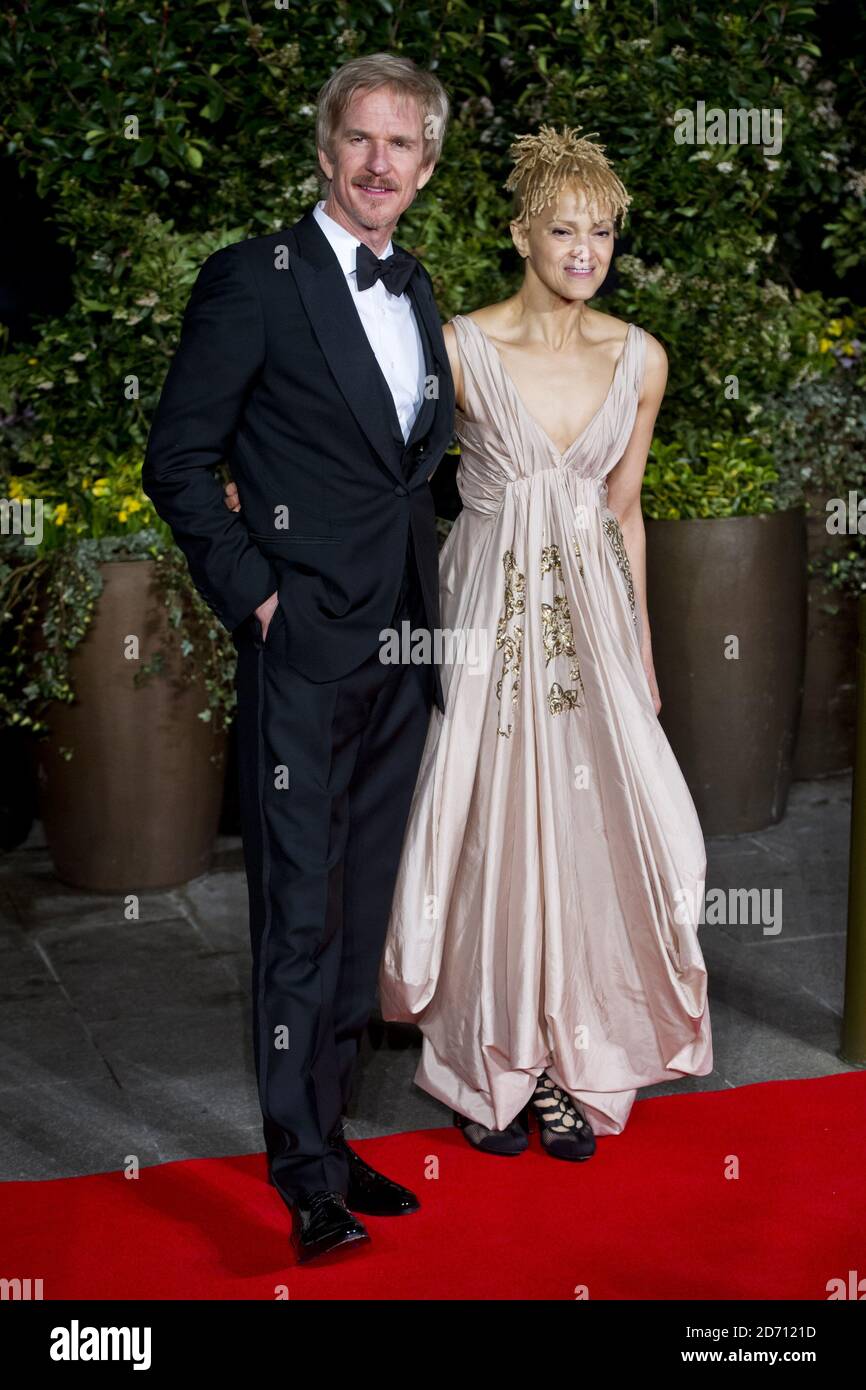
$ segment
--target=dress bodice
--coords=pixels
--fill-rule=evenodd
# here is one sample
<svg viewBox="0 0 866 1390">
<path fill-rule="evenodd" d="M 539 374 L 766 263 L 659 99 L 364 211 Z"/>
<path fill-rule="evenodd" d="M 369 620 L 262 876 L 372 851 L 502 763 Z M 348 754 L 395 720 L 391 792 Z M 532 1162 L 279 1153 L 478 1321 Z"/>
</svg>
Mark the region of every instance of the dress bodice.
<svg viewBox="0 0 866 1390">
<path fill-rule="evenodd" d="M 456 479 L 464 506 L 490 516 L 500 509 L 505 488 L 515 484 L 529 485 L 536 475 L 550 469 L 567 470 L 576 481 L 595 482 L 598 494 L 603 500 L 606 494 L 605 477 L 621 459 L 633 429 L 645 365 L 646 333 L 637 324 L 629 324 L 608 392 L 598 409 L 565 452 L 559 450 L 538 421 L 526 409 L 497 349 L 474 320 L 458 314 L 453 321 L 463 370 L 465 409 L 456 411 L 456 432 L 462 451 Z"/>
</svg>

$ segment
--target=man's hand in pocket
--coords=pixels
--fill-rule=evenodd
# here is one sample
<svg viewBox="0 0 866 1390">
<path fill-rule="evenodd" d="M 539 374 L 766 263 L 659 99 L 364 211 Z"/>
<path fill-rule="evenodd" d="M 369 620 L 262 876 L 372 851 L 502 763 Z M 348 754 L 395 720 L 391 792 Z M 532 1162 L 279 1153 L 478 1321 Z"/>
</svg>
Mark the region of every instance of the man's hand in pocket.
<svg viewBox="0 0 866 1390">
<path fill-rule="evenodd" d="M 224 488 L 224 503 L 231 511 L 238 512 L 242 509 L 238 493 L 237 485 L 234 481 L 230 481 Z"/>
<path fill-rule="evenodd" d="M 268 628 L 273 615 L 279 603 L 279 595 L 277 591 L 255 610 L 255 615 L 260 624 L 262 641 L 266 640 Z"/>
</svg>

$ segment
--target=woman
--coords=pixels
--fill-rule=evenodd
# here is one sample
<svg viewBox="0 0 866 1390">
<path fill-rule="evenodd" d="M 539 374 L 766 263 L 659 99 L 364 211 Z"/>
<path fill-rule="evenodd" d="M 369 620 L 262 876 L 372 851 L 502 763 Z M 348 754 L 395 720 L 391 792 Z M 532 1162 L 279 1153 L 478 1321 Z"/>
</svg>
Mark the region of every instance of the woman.
<svg viewBox="0 0 866 1390">
<path fill-rule="evenodd" d="M 713 1069 L 705 968 L 696 936 L 707 861 L 694 804 L 661 726 L 646 604 L 641 482 L 666 379 L 666 352 L 646 331 L 589 307 L 611 266 L 616 222 L 631 201 L 601 149 L 572 130 L 544 128 L 512 146 L 513 241 L 526 266 L 522 287 L 506 301 L 455 318 L 444 329 L 457 393 L 458 483 L 464 507 L 442 549 L 440 569 L 443 629 L 486 637 L 487 670 L 457 663 L 443 666 L 446 714 L 434 710 L 404 843 L 380 981 L 383 1017 L 418 1023 L 424 1037 L 416 1084 L 449 1105 L 468 1140 L 483 1151 L 514 1154 L 527 1147 L 523 1112 L 532 1105 L 547 1153 L 568 1160 L 589 1158 L 597 1135 L 622 1132 L 639 1087 Z"/>
</svg>

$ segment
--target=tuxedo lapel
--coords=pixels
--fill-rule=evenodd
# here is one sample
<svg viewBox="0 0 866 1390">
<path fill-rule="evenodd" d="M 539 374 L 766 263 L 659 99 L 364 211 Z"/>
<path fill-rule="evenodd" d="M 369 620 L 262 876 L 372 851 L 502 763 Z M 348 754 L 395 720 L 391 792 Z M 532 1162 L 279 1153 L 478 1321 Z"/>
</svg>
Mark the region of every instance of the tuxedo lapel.
<svg viewBox="0 0 866 1390">
<path fill-rule="evenodd" d="M 416 273 L 411 279 L 407 290 L 412 300 L 424 348 L 426 381 L 424 396 L 410 436 L 410 444 L 435 431 L 444 433 L 449 442 L 453 429 L 454 396 L 452 376 L 438 311 L 427 276 Z M 422 457 L 419 462 L 419 468 L 426 468 L 426 460 Z"/>
<path fill-rule="evenodd" d="M 425 437 L 431 429 L 435 412 L 436 400 L 430 395 L 429 385 L 431 378 L 437 377 L 437 366 L 433 352 L 425 314 L 422 312 L 415 286 L 420 283 L 420 277 L 416 274 L 411 281 L 407 291 L 412 302 L 415 317 L 419 332 L 424 358 L 424 380 L 422 397 L 407 443 L 407 448 Z"/>
<path fill-rule="evenodd" d="M 343 270 L 312 214 L 308 212 L 293 229 L 297 252 L 289 257 L 289 263 L 302 301 L 313 331 L 337 384 L 357 422 L 389 470 L 400 481 L 404 481 L 401 460 L 403 439 L 390 391 L 380 369 L 352 300 Z"/>
<path fill-rule="evenodd" d="M 435 364 L 435 372 L 450 381 L 450 368 L 438 311 L 427 276 L 416 273 L 409 282 L 407 291 L 412 299 L 414 308 L 424 324 Z M 395 245 L 395 249 L 403 249 Z"/>
</svg>

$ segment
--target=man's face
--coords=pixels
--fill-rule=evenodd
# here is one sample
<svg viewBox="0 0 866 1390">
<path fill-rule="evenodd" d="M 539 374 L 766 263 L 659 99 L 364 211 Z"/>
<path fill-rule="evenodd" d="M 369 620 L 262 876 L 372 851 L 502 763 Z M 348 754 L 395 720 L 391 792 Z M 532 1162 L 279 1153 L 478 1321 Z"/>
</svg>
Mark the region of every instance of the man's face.
<svg viewBox="0 0 866 1390">
<path fill-rule="evenodd" d="M 332 186 L 325 204 L 326 212 L 360 239 L 363 231 L 390 233 L 400 217 L 432 175 L 434 164 L 424 164 L 426 148 L 420 107 L 414 99 L 388 88 L 380 88 L 373 91 L 358 91 L 348 104 L 335 135 L 331 156 L 319 148 L 319 161 Z"/>
</svg>

